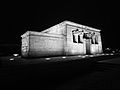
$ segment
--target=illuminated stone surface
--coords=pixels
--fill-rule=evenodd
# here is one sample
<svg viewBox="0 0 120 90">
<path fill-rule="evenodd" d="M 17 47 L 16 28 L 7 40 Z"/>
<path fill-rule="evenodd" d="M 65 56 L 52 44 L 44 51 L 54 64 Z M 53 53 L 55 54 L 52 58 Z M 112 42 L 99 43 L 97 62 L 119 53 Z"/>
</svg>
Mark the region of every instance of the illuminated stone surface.
<svg viewBox="0 0 120 90">
<path fill-rule="evenodd" d="M 92 28 L 87 26 L 78 24 L 69 21 L 65 21 L 61 23 L 47 29 L 41 32 L 32 31 L 28 31 L 21 36 L 22 37 L 22 41 L 21 52 L 23 57 L 36 57 L 45 56 L 62 55 L 71 55 L 88 54 L 93 54 L 102 53 L 102 45 L 100 31 L 99 29 Z"/>
</svg>

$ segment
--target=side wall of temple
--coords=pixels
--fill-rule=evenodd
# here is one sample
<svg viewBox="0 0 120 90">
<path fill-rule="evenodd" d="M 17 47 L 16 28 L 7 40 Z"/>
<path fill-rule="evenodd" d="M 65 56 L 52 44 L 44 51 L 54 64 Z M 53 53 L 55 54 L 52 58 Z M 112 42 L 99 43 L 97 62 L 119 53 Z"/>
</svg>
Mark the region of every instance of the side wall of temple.
<svg viewBox="0 0 120 90">
<path fill-rule="evenodd" d="M 27 57 L 28 57 L 29 49 L 29 32 L 26 32 L 22 38 L 21 43 L 21 52 L 22 56 Z"/>
<path fill-rule="evenodd" d="M 25 57 L 36 57 L 45 56 L 49 56 L 53 55 L 51 56 L 60 55 L 64 55 L 65 51 L 64 53 L 64 40 L 65 40 L 63 35 L 55 35 L 44 33 L 29 31 L 25 33 L 24 36 L 23 38 L 22 36 L 22 46 L 21 48 L 22 52 L 22 56 Z"/>
<path fill-rule="evenodd" d="M 64 43 L 64 38 L 62 37 L 46 36 L 47 35 L 30 35 L 30 47 L 29 56 L 35 56 L 33 57 L 42 56 L 48 56 L 53 55 L 51 56 L 59 55 L 63 55 L 64 53 L 64 45 L 63 41 Z"/>
</svg>

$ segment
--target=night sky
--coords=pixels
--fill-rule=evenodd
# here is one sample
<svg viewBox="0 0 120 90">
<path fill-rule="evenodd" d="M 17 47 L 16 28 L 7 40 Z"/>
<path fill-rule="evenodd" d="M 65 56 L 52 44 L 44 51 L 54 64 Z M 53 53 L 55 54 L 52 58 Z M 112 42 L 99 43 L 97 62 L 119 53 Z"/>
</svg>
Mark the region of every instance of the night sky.
<svg viewBox="0 0 120 90">
<path fill-rule="evenodd" d="M 77 23 L 93 27 L 99 29 L 101 29 L 102 39 L 102 40 L 104 47 L 120 48 L 118 47 L 120 46 L 119 39 L 119 19 L 118 21 L 119 15 L 119 7 L 118 3 L 120 2 L 101 2 L 97 1 L 91 2 L 91 0 L 87 1 L 83 0 L 85 1 L 80 2 L 70 1 L 65 1 L 56 0 L 56 2 L 49 2 L 44 0 L 44 3 L 43 1 L 39 2 L 31 2 L 33 1 L 25 2 L 14 2 L 8 1 L 10 2 L 4 2 L 2 6 L 2 11 L 1 22 L 2 22 L 1 26 L 0 41 L 0 45 L 20 45 L 21 43 L 21 38 L 20 36 L 24 33 L 29 30 L 34 31 L 41 31 L 46 29 L 65 20 L 68 20 Z"/>
</svg>

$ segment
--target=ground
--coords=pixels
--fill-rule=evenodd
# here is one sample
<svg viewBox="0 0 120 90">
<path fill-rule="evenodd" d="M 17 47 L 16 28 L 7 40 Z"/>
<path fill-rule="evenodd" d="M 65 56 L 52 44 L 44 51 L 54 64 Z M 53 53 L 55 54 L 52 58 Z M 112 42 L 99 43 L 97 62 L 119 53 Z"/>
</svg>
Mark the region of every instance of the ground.
<svg viewBox="0 0 120 90">
<path fill-rule="evenodd" d="M 89 55 L 83 56 L 69 56 L 43 58 L 29 59 L 25 59 L 20 57 L 7 56 L 9 57 L 1 57 L 0 78 L 0 88 L 4 88 L 5 89 L 9 87 L 9 89 L 31 89 L 50 90 L 109 90 L 107 89 L 113 90 L 120 89 L 120 63 L 120 55 L 118 54 L 116 55 L 101 55 L 87 56 Z M 15 59 L 10 59 L 13 58 Z"/>
</svg>

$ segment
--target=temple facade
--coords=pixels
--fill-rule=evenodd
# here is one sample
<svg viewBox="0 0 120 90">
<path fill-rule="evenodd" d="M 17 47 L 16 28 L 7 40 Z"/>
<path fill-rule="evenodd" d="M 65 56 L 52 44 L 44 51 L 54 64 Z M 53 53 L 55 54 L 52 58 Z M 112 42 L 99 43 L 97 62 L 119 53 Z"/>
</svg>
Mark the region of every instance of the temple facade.
<svg viewBox="0 0 120 90">
<path fill-rule="evenodd" d="M 87 26 L 79 24 L 69 21 L 65 21 L 61 23 L 60 23 L 45 30 L 40 32 L 32 31 L 28 31 L 22 35 L 21 34 L 22 40 L 21 49 L 21 53 L 23 57 L 33 57 L 50 56 L 67 55 L 74 55 L 89 54 L 93 54 L 102 53 L 102 44 L 100 31 L 102 30 L 97 29 Z"/>
</svg>

